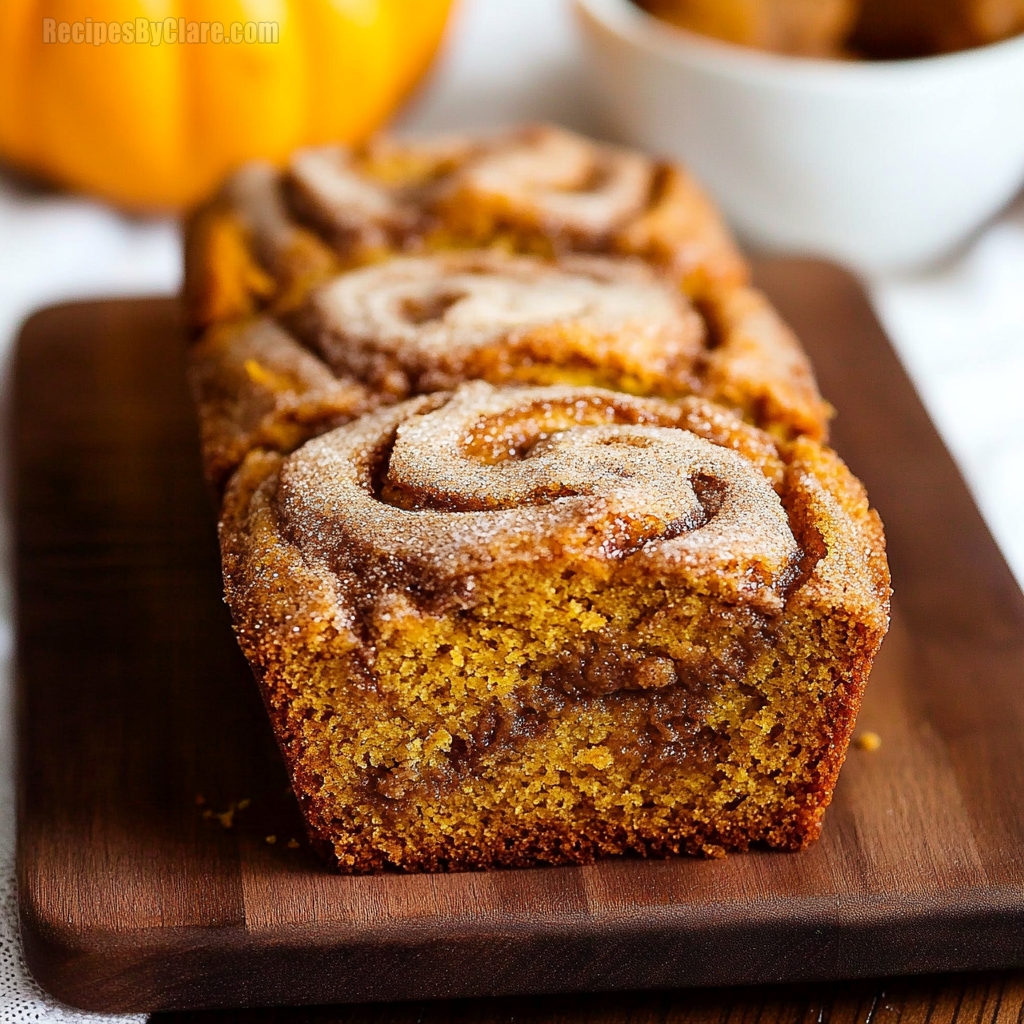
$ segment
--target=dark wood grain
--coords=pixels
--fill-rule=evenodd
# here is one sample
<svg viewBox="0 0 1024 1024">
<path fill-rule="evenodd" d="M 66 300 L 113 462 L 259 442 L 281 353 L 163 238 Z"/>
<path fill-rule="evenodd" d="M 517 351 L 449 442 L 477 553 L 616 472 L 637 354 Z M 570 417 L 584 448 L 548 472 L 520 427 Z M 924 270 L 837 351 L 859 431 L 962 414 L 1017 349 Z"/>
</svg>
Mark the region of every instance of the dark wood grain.
<svg viewBox="0 0 1024 1024">
<path fill-rule="evenodd" d="M 574 996 L 558 996 L 319 1007 L 184 1012 L 154 1015 L 149 1024 L 1019 1024 L 1024 1016 L 1024 977 L 1009 972 L 793 986 L 692 990 Z"/>
<path fill-rule="evenodd" d="M 211 506 L 200 482 L 193 419 L 182 381 L 180 334 L 168 302 L 116 302 L 58 307 L 30 320 L 19 344 L 16 387 L 20 717 L 19 883 L 27 957 L 41 982 L 69 1003 L 104 1010 L 175 1009 L 747 984 L 1024 966 L 1024 600 L 855 283 L 835 268 L 781 261 L 760 267 L 761 279 L 812 350 L 824 391 L 841 410 L 835 441 L 867 485 L 887 524 L 897 595 L 893 625 L 868 689 L 861 725 L 884 737 L 879 752 L 851 752 L 820 844 L 798 855 L 758 852 L 721 861 L 619 859 L 588 867 L 441 876 L 339 877 L 328 872 L 299 839 L 301 825 L 255 689 L 231 636 L 220 594 Z"/>
</svg>

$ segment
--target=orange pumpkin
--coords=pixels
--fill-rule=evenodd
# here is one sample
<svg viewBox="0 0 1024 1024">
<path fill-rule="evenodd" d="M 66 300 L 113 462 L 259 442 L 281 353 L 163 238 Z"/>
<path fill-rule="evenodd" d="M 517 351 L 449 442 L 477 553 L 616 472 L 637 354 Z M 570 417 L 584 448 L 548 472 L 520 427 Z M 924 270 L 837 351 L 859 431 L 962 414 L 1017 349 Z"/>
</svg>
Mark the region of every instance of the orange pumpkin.
<svg viewBox="0 0 1024 1024">
<path fill-rule="evenodd" d="M 335 140 L 360 142 L 389 116 L 425 71 L 439 43 L 451 0 L 0 0 L 0 155 L 16 167 L 130 207 L 184 207 L 202 197 L 233 166 L 257 156 L 279 161 L 295 147 Z"/>
</svg>

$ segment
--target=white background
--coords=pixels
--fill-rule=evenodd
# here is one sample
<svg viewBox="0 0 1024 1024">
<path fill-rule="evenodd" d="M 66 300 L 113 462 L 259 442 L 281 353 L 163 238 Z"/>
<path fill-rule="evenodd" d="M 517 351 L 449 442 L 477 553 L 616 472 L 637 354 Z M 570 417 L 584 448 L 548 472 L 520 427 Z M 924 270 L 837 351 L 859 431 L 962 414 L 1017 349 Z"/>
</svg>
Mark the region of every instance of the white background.
<svg viewBox="0 0 1024 1024">
<path fill-rule="evenodd" d="M 941 268 L 909 278 L 868 282 L 872 297 L 941 432 L 957 458 L 990 525 L 1020 581 L 1024 579 L 1024 204 L 1020 201 Z M 602 123 L 590 99 L 567 0 L 462 0 L 443 58 L 423 91 L 401 118 L 400 127 L 417 132 L 484 127 L 531 119 L 550 120 L 601 135 Z M 174 223 L 124 218 L 98 205 L 79 199 L 30 192 L 0 176 L 0 353 L 6 366 L 18 325 L 34 308 L 81 296 L 174 293 L 180 281 L 180 238 Z M 43 996 L 23 974 L 13 914 L 13 818 L 9 695 L 11 642 L 9 560 L 5 559 L 0 573 L 0 1022 L 99 1019 L 57 1006 Z"/>
</svg>

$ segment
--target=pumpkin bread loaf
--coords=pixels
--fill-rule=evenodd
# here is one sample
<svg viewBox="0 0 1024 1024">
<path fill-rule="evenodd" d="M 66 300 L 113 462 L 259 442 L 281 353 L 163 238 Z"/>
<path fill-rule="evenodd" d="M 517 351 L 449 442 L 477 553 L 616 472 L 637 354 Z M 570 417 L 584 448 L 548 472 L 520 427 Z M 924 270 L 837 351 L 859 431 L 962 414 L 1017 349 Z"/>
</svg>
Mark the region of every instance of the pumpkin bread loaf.
<svg viewBox="0 0 1024 1024">
<path fill-rule="evenodd" d="M 747 269 L 712 208 L 681 169 L 546 127 L 486 140 L 377 141 L 355 152 L 330 147 L 298 153 L 285 170 L 246 166 L 193 218 L 187 241 L 187 307 L 197 332 L 188 354 L 208 477 L 222 501 L 221 540 L 226 592 L 241 645 L 255 670 L 313 839 L 346 871 L 425 870 L 578 862 L 611 852 L 716 854 L 758 842 L 794 850 L 817 836 L 851 733 L 868 671 L 886 629 L 889 591 L 882 529 L 858 482 L 824 444 L 829 414 L 800 345 L 747 277 Z"/>
<path fill-rule="evenodd" d="M 714 854 L 756 843 L 795 850 L 817 837 L 851 733 L 868 671 L 886 630 L 889 589 L 881 526 L 858 483 L 835 455 L 807 437 L 783 443 L 700 398 L 669 404 L 588 387 L 497 388 L 478 382 L 378 410 L 304 445 L 290 456 L 258 451 L 249 454 L 227 491 L 221 528 L 227 594 L 241 644 L 257 675 L 313 837 L 346 871 L 429 870 L 576 862 L 623 851 Z"/>
</svg>

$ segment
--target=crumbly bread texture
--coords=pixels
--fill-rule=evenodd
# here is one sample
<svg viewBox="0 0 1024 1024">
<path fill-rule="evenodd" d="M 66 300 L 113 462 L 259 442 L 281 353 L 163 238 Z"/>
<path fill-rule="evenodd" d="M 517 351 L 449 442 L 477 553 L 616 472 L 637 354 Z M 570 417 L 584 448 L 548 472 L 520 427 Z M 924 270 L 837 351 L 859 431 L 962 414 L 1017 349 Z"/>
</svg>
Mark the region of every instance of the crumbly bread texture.
<svg viewBox="0 0 1024 1024">
<path fill-rule="evenodd" d="M 715 404 L 691 396 L 673 403 L 586 387 L 497 388 L 478 382 L 377 410 L 305 444 L 291 455 L 255 449 L 227 488 L 221 524 L 226 591 L 241 644 L 256 673 L 313 838 L 347 871 L 428 870 L 581 862 L 619 851 L 716 853 L 760 843 L 796 850 L 817 836 L 847 747 L 870 666 L 887 627 L 889 584 L 882 528 L 861 487 L 834 453 L 805 436 L 782 442 Z"/>
</svg>

